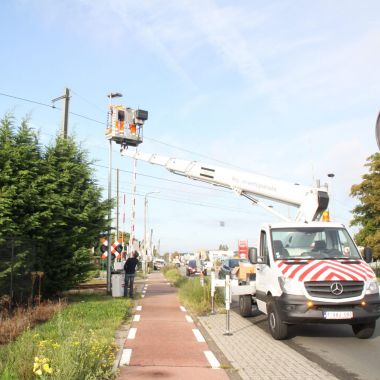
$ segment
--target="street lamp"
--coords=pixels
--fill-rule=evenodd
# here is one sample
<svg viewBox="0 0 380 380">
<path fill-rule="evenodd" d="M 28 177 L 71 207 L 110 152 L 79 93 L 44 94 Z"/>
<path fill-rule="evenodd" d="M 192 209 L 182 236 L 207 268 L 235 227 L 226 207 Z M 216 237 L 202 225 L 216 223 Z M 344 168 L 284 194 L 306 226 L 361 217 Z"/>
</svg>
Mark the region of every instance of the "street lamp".
<svg viewBox="0 0 380 380">
<path fill-rule="evenodd" d="M 152 194 L 156 194 L 160 192 L 158 191 L 154 191 L 152 192 L 146 193 L 144 197 L 144 240 L 143 259 L 143 271 L 144 275 L 146 274 L 147 270 L 147 265 L 146 261 L 147 257 L 147 214 L 148 196 Z"/>
<path fill-rule="evenodd" d="M 108 238 L 107 261 L 107 291 L 109 295 L 111 292 L 111 233 L 112 215 L 112 211 L 109 207 L 108 218 L 109 225 L 108 234 Z M 108 181 L 108 200 L 110 203 L 112 196 L 111 190 L 112 180 L 112 138 L 109 141 L 109 158 Z M 112 98 L 122 97 L 122 94 L 118 92 L 111 93 L 107 95 L 110 101 L 110 115 L 109 122 L 112 123 Z M 109 127 L 107 124 L 107 128 Z"/>
<path fill-rule="evenodd" d="M 329 187 L 329 193 L 331 198 L 330 217 L 332 221 L 333 217 L 332 219 L 333 209 L 333 189 L 332 182 L 335 175 L 334 173 L 328 173 L 327 176 L 330 179 L 328 189 Z"/>
</svg>

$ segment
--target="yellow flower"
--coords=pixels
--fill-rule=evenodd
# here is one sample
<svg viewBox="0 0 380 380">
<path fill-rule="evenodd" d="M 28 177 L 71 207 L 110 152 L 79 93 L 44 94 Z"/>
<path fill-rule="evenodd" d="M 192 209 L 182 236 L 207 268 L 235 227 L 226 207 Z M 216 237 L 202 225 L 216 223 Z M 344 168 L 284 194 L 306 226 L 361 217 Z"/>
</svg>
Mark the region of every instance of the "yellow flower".
<svg viewBox="0 0 380 380">
<path fill-rule="evenodd" d="M 52 346 L 55 350 L 56 349 L 60 347 L 61 346 L 57 343 L 53 343 Z"/>
<path fill-rule="evenodd" d="M 36 375 L 41 376 L 42 375 L 42 371 L 43 370 L 39 369 L 36 371 L 35 372 Z"/>
<path fill-rule="evenodd" d="M 42 367 L 45 372 L 51 374 L 53 371 L 51 367 L 50 368 L 49 364 L 43 364 L 43 367 Z"/>
</svg>

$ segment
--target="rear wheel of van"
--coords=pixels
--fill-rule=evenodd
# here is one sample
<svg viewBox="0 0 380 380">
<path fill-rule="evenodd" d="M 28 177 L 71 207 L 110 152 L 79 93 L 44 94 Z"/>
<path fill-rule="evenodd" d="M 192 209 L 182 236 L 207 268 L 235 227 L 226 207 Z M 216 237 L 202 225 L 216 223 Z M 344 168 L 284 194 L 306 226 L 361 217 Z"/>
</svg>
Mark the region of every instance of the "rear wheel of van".
<svg viewBox="0 0 380 380">
<path fill-rule="evenodd" d="M 288 325 L 282 322 L 278 309 L 274 301 L 270 300 L 267 306 L 268 317 L 268 321 L 269 329 L 273 338 L 277 340 L 283 340 L 287 338 L 288 334 Z"/>
<path fill-rule="evenodd" d="M 240 315 L 243 317 L 248 317 L 252 315 L 252 297 L 249 295 L 240 295 L 239 298 L 239 307 Z"/>
<path fill-rule="evenodd" d="M 356 324 L 352 325 L 352 329 L 356 337 L 360 339 L 366 339 L 370 338 L 373 334 L 376 326 L 376 320 L 372 322 L 363 324 Z"/>
</svg>

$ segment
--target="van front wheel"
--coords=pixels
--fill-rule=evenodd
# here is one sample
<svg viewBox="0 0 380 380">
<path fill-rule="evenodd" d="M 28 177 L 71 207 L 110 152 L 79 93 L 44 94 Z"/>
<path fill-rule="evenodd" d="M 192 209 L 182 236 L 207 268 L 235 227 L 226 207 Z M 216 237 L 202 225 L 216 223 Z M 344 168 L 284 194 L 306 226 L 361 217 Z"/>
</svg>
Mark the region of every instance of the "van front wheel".
<svg viewBox="0 0 380 380">
<path fill-rule="evenodd" d="M 277 340 L 283 340 L 287 338 L 288 334 L 288 325 L 282 322 L 280 315 L 277 308 L 276 304 L 273 299 L 271 300 L 270 300 L 267 306 L 268 317 L 268 321 L 269 329 L 273 338 Z"/>
<path fill-rule="evenodd" d="M 370 338 L 373 334 L 376 326 L 376 321 L 372 322 L 363 324 L 353 324 L 352 327 L 354 333 L 357 338 L 362 339 L 366 339 Z"/>
</svg>

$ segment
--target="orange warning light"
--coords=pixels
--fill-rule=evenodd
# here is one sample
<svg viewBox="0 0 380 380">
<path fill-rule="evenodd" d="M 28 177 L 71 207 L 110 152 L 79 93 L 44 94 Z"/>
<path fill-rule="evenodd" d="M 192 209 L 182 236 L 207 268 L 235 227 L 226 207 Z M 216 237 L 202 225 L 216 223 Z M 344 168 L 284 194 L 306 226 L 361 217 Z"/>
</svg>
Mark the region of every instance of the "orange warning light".
<svg viewBox="0 0 380 380">
<path fill-rule="evenodd" d="M 329 211 L 327 210 L 323 212 L 322 217 L 322 221 L 325 222 L 329 222 L 330 220 L 330 218 Z"/>
</svg>

